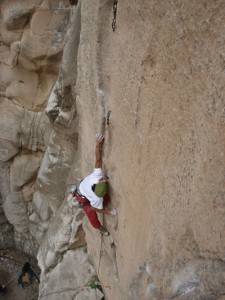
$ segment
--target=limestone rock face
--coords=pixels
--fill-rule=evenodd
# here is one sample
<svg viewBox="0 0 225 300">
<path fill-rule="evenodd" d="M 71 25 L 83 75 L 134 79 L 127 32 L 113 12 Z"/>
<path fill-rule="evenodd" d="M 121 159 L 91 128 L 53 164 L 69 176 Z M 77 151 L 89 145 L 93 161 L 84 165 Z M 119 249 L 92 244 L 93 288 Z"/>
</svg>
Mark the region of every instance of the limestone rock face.
<svg viewBox="0 0 225 300">
<path fill-rule="evenodd" d="M 68 1 L 61 1 L 60 4 L 49 1 L 25 1 L 21 2 L 15 1 L 4 1 L 1 7 L 2 22 L 1 30 L 1 34 L 3 41 L 2 50 L 3 54 L 0 72 L 0 92 L 9 99 L 30 110 L 42 111 L 47 101 L 58 72 L 58 68 L 62 51 L 64 44 L 64 37 L 68 24 L 70 11 Z"/>
<path fill-rule="evenodd" d="M 100 282 L 107 300 L 223 299 L 225 270 L 224 205 L 224 82 L 225 44 L 223 23 L 225 12 L 225 1 L 179 1 L 161 2 L 154 0 L 118 1 L 116 19 L 116 30 L 112 31 L 113 1 L 99 0 L 61 0 L 27 1 L 6 0 L 0 2 L 0 197 L 0 247 L 16 247 L 37 257 L 42 272 L 39 299 L 101 299 L 103 295 L 99 288 L 91 289 L 90 285 Z M 92 228 L 81 210 L 67 202 L 67 194 L 71 185 L 78 182 L 93 170 L 95 158 L 95 135 L 98 131 L 105 134 L 103 154 L 103 169 L 109 178 L 110 208 L 118 209 L 118 216 L 99 215 L 100 220 L 110 231 L 110 237 L 101 237 L 98 231 Z"/>
<path fill-rule="evenodd" d="M 0 193 L 0 247 L 1 249 L 5 249 L 13 247 L 14 242 L 13 227 L 8 221 L 5 215 L 4 208 L 3 210 L 2 203 L 2 196 Z"/>
<path fill-rule="evenodd" d="M 90 288 L 90 285 L 94 279 L 95 273 L 93 266 L 91 266 L 88 260 L 87 254 L 84 253 L 82 249 L 77 249 L 75 252 L 70 250 L 67 251 L 63 257 L 62 261 L 54 268 L 47 278 L 44 275 L 41 279 L 42 282 L 41 289 L 40 299 L 46 297 L 50 300 L 55 300 L 64 298 L 66 299 L 85 300 L 83 299 L 101 300 L 103 296 L 102 292 L 99 290 Z M 73 262 L 73 267 L 71 266 L 71 262 Z"/>
<path fill-rule="evenodd" d="M 19 240 L 23 243 L 21 236 L 25 239 L 32 249 L 37 248 L 36 239 L 40 242 L 48 227 L 52 212 L 49 207 L 49 203 L 44 196 L 38 198 L 37 183 L 38 173 L 45 154 L 52 130 L 52 126 L 44 111 L 48 97 L 58 74 L 59 66 L 65 42 L 64 36 L 67 31 L 71 5 L 66 1 L 25 1 L 21 3 L 17 1 L 2 1 L 1 6 L 1 27 L 0 78 L 0 120 L 1 124 L 0 147 L 0 159 L 2 163 L 1 174 L 2 179 L 1 190 L 3 205 L 7 218 L 20 236 Z"/>
</svg>

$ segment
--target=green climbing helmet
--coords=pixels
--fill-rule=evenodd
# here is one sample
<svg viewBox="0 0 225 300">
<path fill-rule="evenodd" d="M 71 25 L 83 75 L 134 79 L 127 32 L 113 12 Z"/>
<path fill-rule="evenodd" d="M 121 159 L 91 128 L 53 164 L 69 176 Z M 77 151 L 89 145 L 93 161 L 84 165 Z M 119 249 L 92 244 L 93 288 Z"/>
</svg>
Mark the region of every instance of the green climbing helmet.
<svg viewBox="0 0 225 300">
<path fill-rule="evenodd" d="M 104 197 L 106 195 L 108 190 L 108 186 L 106 182 L 101 182 L 97 184 L 96 185 L 94 191 L 97 196 L 100 197 Z"/>
</svg>

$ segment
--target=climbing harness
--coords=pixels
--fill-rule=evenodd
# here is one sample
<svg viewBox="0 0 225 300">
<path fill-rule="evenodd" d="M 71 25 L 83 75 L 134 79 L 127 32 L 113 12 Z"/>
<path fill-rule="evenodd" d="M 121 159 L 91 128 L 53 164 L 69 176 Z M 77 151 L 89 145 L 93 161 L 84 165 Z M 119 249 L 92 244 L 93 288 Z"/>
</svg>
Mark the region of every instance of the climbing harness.
<svg viewBox="0 0 225 300">
<path fill-rule="evenodd" d="M 100 250 L 99 255 L 99 259 L 97 273 L 98 277 L 99 277 L 99 273 L 101 260 L 102 256 L 102 245 L 103 235 L 101 234 Z"/>
<path fill-rule="evenodd" d="M 80 190 L 77 190 L 75 196 L 75 197 L 78 202 L 78 206 L 79 208 L 83 208 L 85 206 L 90 205 L 90 201 L 84 196 L 78 191 Z"/>
<path fill-rule="evenodd" d="M 113 13 L 112 28 L 114 32 L 116 28 L 116 22 L 117 8 L 118 0 L 114 0 L 113 3 Z"/>
<path fill-rule="evenodd" d="M 80 183 L 73 185 L 72 186 L 70 189 L 69 193 L 72 195 L 72 198 L 69 198 L 69 201 L 73 204 L 71 205 L 76 206 L 76 202 L 77 200 L 78 204 L 77 206 L 80 208 L 84 208 L 82 207 L 86 206 L 90 204 L 90 201 L 83 195 L 81 193 L 79 189 L 79 186 L 82 180 L 81 179 Z"/>
</svg>

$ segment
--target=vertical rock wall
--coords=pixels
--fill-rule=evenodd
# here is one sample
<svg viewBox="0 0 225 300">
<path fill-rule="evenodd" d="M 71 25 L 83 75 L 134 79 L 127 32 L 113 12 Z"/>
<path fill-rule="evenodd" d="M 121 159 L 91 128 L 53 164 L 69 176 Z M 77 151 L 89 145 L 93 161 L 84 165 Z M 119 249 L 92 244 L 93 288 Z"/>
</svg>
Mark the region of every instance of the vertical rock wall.
<svg viewBox="0 0 225 300">
<path fill-rule="evenodd" d="M 104 289 L 108 299 L 218 299 L 224 292 L 223 283 L 224 269 L 224 217 L 223 199 L 224 187 L 224 56 L 223 19 L 225 12 L 225 7 L 222 1 L 209 2 L 181 1 L 159 1 L 118 1 L 117 27 L 114 33 L 111 28 L 112 14 L 112 6 L 110 1 L 99 1 L 98 8 L 90 1 L 83 1 L 83 19 L 80 44 L 78 81 L 80 118 L 81 148 L 81 170 L 85 176 L 92 168 L 94 155 L 94 133 L 100 129 L 102 115 L 111 109 L 110 124 L 106 131 L 104 154 L 105 169 L 110 180 L 111 207 L 117 208 L 118 216 L 115 220 L 109 216 L 105 217 L 104 221 L 111 233 L 111 237 L 101 242 L 100 237 L 87 225 L 86 233 L 89 252 L 103 286 L 112 287 Z"/>
<path fill-rule="evenodd" d="M 2 180 L 1 185 L 1 192 L 3 196 L 3 205 L 6 216 L 10 223 L 14 226 L 18 247 L 22 246 L 25 241 L 29 246 L 25 248 L 29 252 L 35 253 L 41 238 L 45 233 L 48 226 L 46 223 L 50 218 L 52 214 L 47 200 L 40 197 L 37 184 L 38 173 L 45 154 L 51 133 L 53 128 L 48 118 L 44 112 L 52 87 L 57 78 L 63 49 L 65 44 L 65 34 L 69 25 L 70 5 L 67 1 L 27 1 L 20 3 L 16 1 L 2 1 L 1 6 L 1 27 L 0 31 L 1 37 L 0 73 L 1 117 L 0 158 L 3 167 L 1 171 Z M 3 171 L 8 165 L 8 172 Z"/>
</svg>

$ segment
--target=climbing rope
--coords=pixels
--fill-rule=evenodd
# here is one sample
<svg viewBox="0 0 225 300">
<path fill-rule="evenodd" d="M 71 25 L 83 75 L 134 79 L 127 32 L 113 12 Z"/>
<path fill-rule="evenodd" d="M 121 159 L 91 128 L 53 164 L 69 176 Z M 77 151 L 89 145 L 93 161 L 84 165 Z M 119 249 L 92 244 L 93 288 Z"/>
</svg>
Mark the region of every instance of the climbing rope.
<svg viewBox="0 0 225 300">
<path fill-rule="evenodd" d="M 116 20 L 117 10 L 118 0 L 114 0 L 113 3 L 113 13 L 112 28 L 114 32 L 116 28 Z"/>
<path fill-rule="evenodd" d="M 99 261 L 97 273 L 99 279 L 100 262 L 101 262 L 102 254 L 102 243 L 103 235 L 101 235 L 100 251 L 99 257 Z"/>
<path fill-rule="evenodd" d="M 91 288 L 91 284 L 90 283 L 88 284 L 80 287 L 74 288 L 68 288 L 61 290 L 56 291 L 45 294 L 42 294 L 38 297 L 41 299 L 53 294 L 58 294 L 70 291 L 76 291 L 81 290 L 88 287 Z M 112 288 L 109 286 L 104 286 L 104 288 Z M 97 285 L 95 286 L 99 285 L 97 281 L 95 284 Z"/>
<path fill-rule="evenodd" d="M 76 288 L 68 288 L 61 290 L 53 292 L 52 292 L 45 294 L 40 295 L 39 299 L 40 297 L 40 299 L 48 296 L 53 294 L 57 294 L 66 292 L 71 291 L 75 291 L 80 290 L 86 287 L 88 287 L 88 285 L 86 285 Z"/>
</svg>

